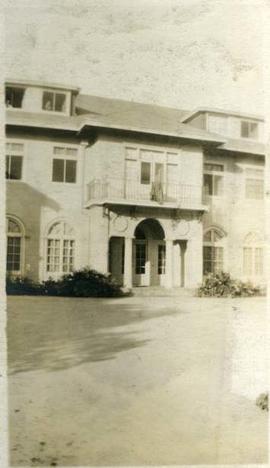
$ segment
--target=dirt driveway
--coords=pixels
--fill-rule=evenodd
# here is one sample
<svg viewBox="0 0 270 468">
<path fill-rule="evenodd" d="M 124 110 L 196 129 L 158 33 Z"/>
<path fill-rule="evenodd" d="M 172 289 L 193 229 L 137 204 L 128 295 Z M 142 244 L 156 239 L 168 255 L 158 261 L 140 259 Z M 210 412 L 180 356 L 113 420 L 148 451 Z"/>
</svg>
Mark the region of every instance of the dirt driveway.
<svg viewBox="0 0 270 468">
<path fill-rule="evenodd" d="M 83 466 L 98 465 L 238 464 L 267 463 L 267 415 L 255 406 L 255 395 L 266 390 L 266 371 L 264 342 L 266 325 L 265 299 L 204 299 L 185 297 L 138 297 L 119 299 L 84 299 L 17 297 L 9 297 L 8 304 L 10 446 L 11 464 L 32 466 L 61 465 Z"/>
</svg>

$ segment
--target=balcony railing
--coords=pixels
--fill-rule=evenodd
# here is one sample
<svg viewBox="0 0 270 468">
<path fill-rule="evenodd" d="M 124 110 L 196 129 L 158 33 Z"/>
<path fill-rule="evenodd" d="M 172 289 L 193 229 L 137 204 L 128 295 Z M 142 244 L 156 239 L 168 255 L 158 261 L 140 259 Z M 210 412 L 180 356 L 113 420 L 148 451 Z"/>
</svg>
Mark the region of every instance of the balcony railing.
<svg viewBox="0 0 270 468">
<path fill-rule="evenodd" d="M 133 179 L 123 179 L 110 177 L 105 179 L 93 179 L 88 185 L 88 200 L 91 201 L 95 200 L 112 202 L 117 201 L 144 202 L 165 205 L 172 205 L 186 207 L 202 206 L 202 187 L 198 185 L 184 184 L 179 183 L 175 184 L 171 183 L 167 184 L 155 182 L 151 184 L 142 184 L 138 181 Z"/>
</svg>

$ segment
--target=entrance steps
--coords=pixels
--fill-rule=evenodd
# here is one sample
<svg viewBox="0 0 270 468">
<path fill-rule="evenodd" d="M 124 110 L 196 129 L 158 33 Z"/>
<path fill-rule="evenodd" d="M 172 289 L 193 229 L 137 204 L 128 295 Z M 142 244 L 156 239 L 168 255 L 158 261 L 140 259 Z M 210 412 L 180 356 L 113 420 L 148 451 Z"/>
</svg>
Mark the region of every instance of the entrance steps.
<svg viewBox="0 0 270 468">
<path fill-rule="evenodd" d="M 192 297 L 196 296 L 196 289 L 194 288 L 186 288 L 178 287 L 168 288 L 157 286 L 150 286 L 146 287 L 133 287 L 132 290 L 133 296 L 144 297 Z"/>
</svg>

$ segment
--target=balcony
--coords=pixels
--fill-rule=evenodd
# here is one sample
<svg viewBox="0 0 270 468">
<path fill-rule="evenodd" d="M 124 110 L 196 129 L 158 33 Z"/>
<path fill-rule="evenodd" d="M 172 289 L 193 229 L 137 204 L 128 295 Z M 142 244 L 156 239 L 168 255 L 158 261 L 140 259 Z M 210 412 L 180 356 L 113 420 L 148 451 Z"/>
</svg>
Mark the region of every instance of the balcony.
<svg viewBox="0 0 270 468">
<path fill-rule="evenodd" d="M 109 177 L 105 179 L 93 179 L 87 186 L 87 206 L 103 204 L 133 205 L 157 207 L 173 208 L 201 210 L 205 210 L 205 206 L 202 205 L 202 187 L 199 185 L 183 184 L 180 183 L 176 184 L 171 183 L 167 184 L 155 182 L 151 184 L 140 184 L 139 180 L 129 179 L 125 179 Z"/>
</svg>

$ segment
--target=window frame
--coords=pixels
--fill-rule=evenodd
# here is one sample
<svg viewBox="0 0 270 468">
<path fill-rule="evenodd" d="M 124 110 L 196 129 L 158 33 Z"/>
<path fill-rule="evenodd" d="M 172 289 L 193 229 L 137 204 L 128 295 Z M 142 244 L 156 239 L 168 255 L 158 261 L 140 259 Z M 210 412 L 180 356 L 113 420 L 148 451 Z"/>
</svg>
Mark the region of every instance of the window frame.
<svg viewBox="0 0 270 468">
<path fill-rule="evenodd" d="M 5 108 L 9 110 L 16 110 L 14 111 L 22 110 L 23 108 L 23 103 L 25 95 L 26 90 L 27 88 L 23 86 L 17 85 L 8 85 L 8 83 L 5 87 Z M 6 97 L 7 89 L 10 88 L 14 90 L 21 90 L 23 93 L 21 104 L 21 107 L 14 107 L 13 105 L 9 106 L 7 106 L 6 101 Z"/>
<path fill-rule="evenodd" d="M 243 192 L 244 190 L 243 196 L 245 200 L 252 201 L 258 201 L 260 202 L 264 200 L 265 186 L 265 171 L 264 166 L 244 165 L 243 169 L 244 177 L 244 183 Z M 259 181 L 262 182 L 262 196 L 260 197 L 253 197 L 247 196 L 247 180 Z M 257 171 L 257 170 L 261 171 L 262 175 L 261 177 L 254 175 L 255 176 L 250 175 L 250 177 L 247 173 L 248 170 L 253 170 Z"/>
<path fill-rule="evenodd" d="M 203 162 L 203 192 L 205 197 L 210 198 L 223 198 L 225 194 L 225 163 L 221 163 L 220 161 L 211 160 L 207 160 Z M 205 187 L 204 178 L 205 175 L 212 176 L 212 186 L 214 190 L 215 184 L 214 180 L 217 176 L 222 177 L 222 193 L 218 194 L 214 194 L 206 193 Z M 206 169 L 205 165 L 213 165 L 213 166 L 217 165 L 223 168 L 221 171 Z"/>
<path fill-rule="evenodd" d="M 243 243 L 242 250 L 242 269 L 243 277 L 250 279 L 260 279 L 263 277 L 265 268 L 264 261 L 264 247 L 263 242 L 260 236 L 255 232 L 249 232 L 246 236 Z M 246 267 L 246 262 L 245 251 L 250 251 L 250 256 L 249 260 L 250 262 L 250 271 L 247 272 Z M 260 254 L 260 262 L 258 263 L 258 258 L 257 254 L 259 250 Z M 258 265 L 259 263 L 259 273 L 258 270 Z"/>
<path fill-rule="evenodd" d="M 15 216 L 11 215 L 7 215 L 6 218 L 6 268 L 7 274 L 13 277 L 18 277 L 23 276 L 23 275 L 25 271 L 25 229 L 23 223 Z M 9 270 L 7 269 L 8 257 L 8 252 L 7 254 L 8 246 L 8 238 L 20 238 L 20 269 L 18 270 Z M 17 233 L 8 232 L 8 224 L 9 220 L 15 222 L 18 226 L 20 228 L 20 232 L 19 236 Z"/>
<path fill-rule="evenodd" d="M 145 240 L 140 240 L 136 239 L 135 246 L 135 275 L 145 275 L 146 273 L 146 266 L 148 259 L 148 250 L 147 241 Z M 138 251 L 142 249 L 142 247 L 144 251 L 144 255 L 143 255 Z M 141 261 L 144 260 L 144 263 Z M 140 253 L 140 255 L 136 254 Z"/>
<path fill-rule="evenodd" d="M 51 182 L 54 184 L 67 184 L 72 186 L 76 186 L 78 184 L 79 174 L 79 147 L 76 145 L 72 144 L 68 145 L 60 144 L 54 144 L 53 147 L 52 155 L 51 172 Z M 62 181 L 57 181 L 53 180 L 54 170 L 54 160 L 60 160 L 64 161 L 64 180 Z M 73 182 L 66 181 L 66 161 L 73 161 L 76 163 L 75 166 L 75 181 Z M 73 150 L 77 153 L 73 155 L 69 155 L 65 153 L 61 154 L 54 153 L 56 148 L 62 149 L 65 150 Z"/>
<path fill-rule="evenodd" d="M 69 94 L 67 91 L 48 88 L 44 88 L 42 89 L 41 100 L 41 111 L 45 113 L 52 113 L 56 114 L 63 115 L 69 114 L 69 104 L 70 106 Z M 57 94 L 61 94 L 65 96 L 65 110 L 63 111 L 59 111 L 55 110 L 56 93 Z M 43 108 L 43 98 L 45 93 L 52 93 L 53 95 L 53 108 L 49 110 Z"/>
<path fill-rule="evenodd" d="M 76 249 L 77 239 L 76 232 L 72 224 L 68 221 L 64 219 L 58 219 L 51 223 L 46 230 L 45 239 L 44 265 L 45 275 L 46 278 L 58 278 L 66 274 L 72 273 L 76 268 Z M 53 271 L 49 271 L 48 266 L 50 265 L 49 258 L 49 241 L 59 241 L 59 270 Z M 72 269 L 65 271 L 63 267 L 64 263 L 64 257 L 65 241 L 73 242 L 73 246 Z M 50 230 L 59 223 L 62 227 L 62 232 L 60 236 L 56 237 L 56 235 L 50 233 Z M 73 233 L 72 235 L 66 234 L 64 233 L 65 225 L 72 229 Z M 52 263 L 55 264 L 54 260 Z M 52 257 L 55 258 L 55 255 Z"/>
<path fill-rule="evenodd" d="M 249 140 L 258 141 L 259 139 L 259 122 L 256 121 L 251 119 L 240 119 L 240 137 L 245 140 Z M 256 125 L 256 135 L 255 137 L 251 136 L 244 136 L 243 133 L 243 125 L 246 124 L 247 124 L 248 128 L 248 134 L 250 133 L 250 129 L 251 125 Z"/>
<path fill-rule="evenodd" d="M 16 183 L 24 181 L 25 177 L 25 163 L 26 145 L 25 141 L 21 140 L 9 139 L 6 140 L 5 149 L 5 165 L 6 163 L 6 158 L 8 157 L 17 156 L 22 158 L 21 173 L 21 177 L 20 179 L 16 179 L 5 177 L 6 182 L 12 183 Z M 20 154 L 19 151 L 10 149 L 11 150 L 7 150 L 7 145 L 10 144 L 18 144 L 22 145 L 22 151 Z"/>
<path fill-rule="evenodd" d="M 203 236 L 203 276 L 204 276 L 210 273 L 214 273 L 224 271 L 226 262 L 226 235 L 225 231 L 220 228 L 216 226 L 210 226 L 204 231 Z M 211 258 L 206 262 L 211 264 L 211 270 L 205 273 L 205 262 L 206 264 L 205 255 L 205 248 L 209 248 L 214 249 L 222 249 L 222 258 L 221 263 L 222 261 L 221 269 L 216 270 L 216 268 L 212 269 L 212 265 L 221 262 L 218 260 L 213 260 L 213 256 L 211 252 Z M 205 236 L 210 232 L 210 240 L 205 240 Z M 220 236 L 218 240 L 214 240 L 214 236 L 215 232 L 219 236 Z"/>
</svg>

